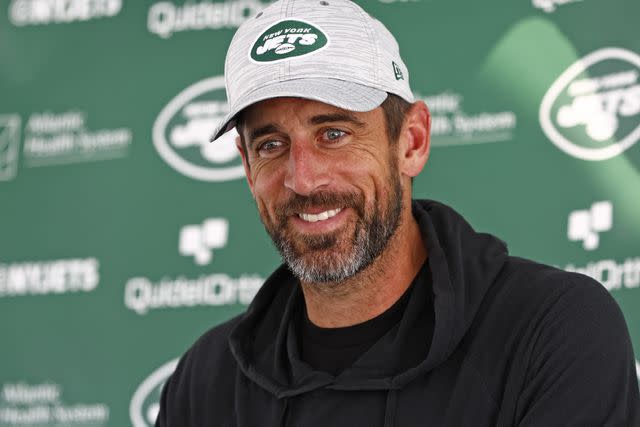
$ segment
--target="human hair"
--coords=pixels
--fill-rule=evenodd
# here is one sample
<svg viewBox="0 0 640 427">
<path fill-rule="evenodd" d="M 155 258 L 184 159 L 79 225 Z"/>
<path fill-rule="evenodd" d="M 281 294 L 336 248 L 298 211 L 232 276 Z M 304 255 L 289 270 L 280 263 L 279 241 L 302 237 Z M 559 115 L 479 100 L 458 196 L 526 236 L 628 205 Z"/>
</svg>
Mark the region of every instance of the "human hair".
<svg viewBox="0 0 640 427">
<path fill-rule="evenodd" d="M 380 106 L 382 108 L 385 118 L 385 122 L 387 135 L 391 144 L 397 143 L 407 111 L 411 108 L 412 104 L 395 94 L 389 93 L 387 97 Z"/>
<path fill-rule="evenodd" d="M 385 117 L 385 126 L 388 139 L 392 145 L 397 143 L 407 111 L 411 108 L 412 104 L 399 96 L 391 93 L 388 93 L 386 98 L 380 106 Z M 236 128 L 240 136 L 241 146 L 245 156 L 248 160 L 248 151 L 246 143 L 244 139 L 243 130 L 243 116 L 242 111 L 235 116 Z"/>
</svg>

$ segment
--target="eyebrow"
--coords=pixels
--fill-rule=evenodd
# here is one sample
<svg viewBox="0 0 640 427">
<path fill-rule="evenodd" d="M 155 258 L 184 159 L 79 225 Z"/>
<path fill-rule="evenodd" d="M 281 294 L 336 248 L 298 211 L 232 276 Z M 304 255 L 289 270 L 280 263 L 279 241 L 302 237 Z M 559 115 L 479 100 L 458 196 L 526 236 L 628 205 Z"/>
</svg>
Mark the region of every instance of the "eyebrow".
<svg viewBox="0 0 640 427">
<path fill-rule="evenodd" d="M 249 135 L 249 142 L 251 146 L 256 139 L 266 135 L 279 132 L 280 130 L 275 124 L 269 124 L 264 126 L 257 128 L 251 131 Z"/>
<path fill-rule="evenodd" d="M 358 120 L 356 116 L 348 113 L 331 113 L 329 114 L 323 114 L 314 116 L 309 119 L 309 123 L 316 125 L 327 123 L 336 122 L 347 122 L 355 125 L 361 128 L 365 127 L 365 123 L 359 120 Z"/>
<path fill-rule="evenodd" d="M 347 122 L 361 128 L 366 127 L 365 123 L 357 119 L 356 116 L 348 113 L 332 113 L 328 114 L 323 114 L 314 116 L 309 119 L 307 123 L 314 125 L 337 122 Z M 260 137 L 271 134 L 281 132 L 280 128 L 274 124 L 269 124 L 252 130 L 249 134 L 249 146 L 253 146 L 253 142 Z"/>
</svg>

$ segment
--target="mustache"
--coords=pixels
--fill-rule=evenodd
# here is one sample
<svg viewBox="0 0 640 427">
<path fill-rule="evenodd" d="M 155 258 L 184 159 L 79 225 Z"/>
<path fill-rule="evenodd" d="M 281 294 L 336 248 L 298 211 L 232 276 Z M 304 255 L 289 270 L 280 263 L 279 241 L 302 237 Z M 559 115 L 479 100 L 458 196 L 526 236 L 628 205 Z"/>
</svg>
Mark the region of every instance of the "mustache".
<svg viewBox="0 0 640 427">
<path fill-rule="evenodd" d="M 336 193 L 322 192 L 319 192 L 304 196 L 297 194 L 292 195 L 289 199 L 279 205 L 275 211 L 276 216 L 283 219 L 289 216 L 298 214 L 310 208 L 319 208 L 328 210 L 330 209 L 352 207 L 362 217 L 364 214 L 364 198 L 362 194 L 350 192 Z"/>
</svg>

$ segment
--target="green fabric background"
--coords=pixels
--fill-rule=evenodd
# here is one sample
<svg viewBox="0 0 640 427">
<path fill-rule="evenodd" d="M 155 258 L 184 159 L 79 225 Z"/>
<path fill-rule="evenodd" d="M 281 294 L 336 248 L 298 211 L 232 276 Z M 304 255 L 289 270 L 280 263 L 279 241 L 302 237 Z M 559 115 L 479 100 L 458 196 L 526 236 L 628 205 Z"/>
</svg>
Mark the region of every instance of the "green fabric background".
<svg viewBox="0 0 640 427">
<path fill-rule="evenodd" d="M 173 363 L 200 334 L 243 310 L 255 289 L 280 261 L 264 231 L 232 150 L 202 153 L 215 120 L 226 108 L 222 79 L 226 47 L 240 22 L 264 6 L 256 0 L 231 1 L 7 0 L 0 2 L 0 415 L 0 425 L 151 426 L 161 386 Z M 604 48 L 620 48 L 640 61 L 640 39 L 637 26 L 640 3 L 634 0 L 555 0 L 465 2 L 452 0 L 366 0 L 359 3 L 388 26 L 398 39 L 415 95 L 426 99 L 434 117 L 433 147 L 428 165 L 415 182 L 415 197 L 437 199 L 455 207 L 479 230 L 493 233 L 508 242 L 512 254 L 571 269 L 588 267 L 607 286 L 625 314 L 637 355 L 640 351 L 640 143 L 611 158 L 597 161 L 577 158 L 555 146 L 540 124 L 540 106 L 551 85 L 577 60 Z M 575 99 L 565 87 L 551 106 L 552 123 L 564 137 L 581 146 L 596 148 L 639 138 L 640 65 L 610 57 L 585 68 L 572 80 L 626 73 L 637 79 L 623 86 L 627 107 L 617 98 L 608 111 L 618 120 L 615 135 L 603 142 L 589 137 L 583 125 L 563 128 L 557 124 L 558 111 Z M 569 215 L 603 201 L 611 202 L 610 226 L 589 225 L 599 238 L 593 250 L 568 238 Z M 188 225 L 201 226 L 209 218 L 225 220 L 229 239 L 204 244 L 199 260 L 179 252 L 181 230 Z M 165 292 L 178 281 L 214 291 L 205 302 L 196 293 L 178 300 Z M 143 293 L 156 288 L 153 301 Z M 618 88 L 597 89 L 595 95 Z"/>
</svg>

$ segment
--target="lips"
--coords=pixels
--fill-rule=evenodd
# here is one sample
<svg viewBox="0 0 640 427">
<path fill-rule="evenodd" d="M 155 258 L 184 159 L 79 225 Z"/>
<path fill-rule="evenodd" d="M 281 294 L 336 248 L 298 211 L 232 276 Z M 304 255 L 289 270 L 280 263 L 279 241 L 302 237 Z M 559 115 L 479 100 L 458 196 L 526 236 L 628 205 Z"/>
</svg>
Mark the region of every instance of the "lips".
<svg viewBox="0 0 640 427">
<path fill-rule="evenodd" d="M 307 222 L 314 222 L 323 221 L 333 217 L 339 213 L 343 208 L 336 208 L 338 209 L 327 210 L 316 214 L 306 213 L 303 212 L 298 214 L 299 218 Z"/>
</svg>

